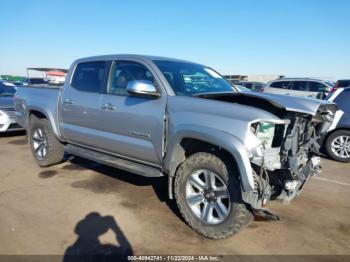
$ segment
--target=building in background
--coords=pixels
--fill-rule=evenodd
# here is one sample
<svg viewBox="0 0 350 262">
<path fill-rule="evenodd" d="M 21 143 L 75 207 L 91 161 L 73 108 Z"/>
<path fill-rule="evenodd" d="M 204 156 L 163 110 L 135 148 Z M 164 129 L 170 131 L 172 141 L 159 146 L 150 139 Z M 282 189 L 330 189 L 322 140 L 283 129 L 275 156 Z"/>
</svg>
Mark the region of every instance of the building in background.
<svg viewBox="0 0 350 262">
<path fill-rule="evenodd" d="M 283 75 L 224 75 L 225 79 L 234 84 L 235 83 L 242 81 L 261 82 L 266 83 L 273 80 L 280 79 L 284 77 Z"/>
<path fill-rule="evenodd" d="M 63 85 L 66 77 L 66 72 L 54 70 L 53 70 L 46 72 L 46 78 L 49 84 L 62 85 Z"/>
</svg>

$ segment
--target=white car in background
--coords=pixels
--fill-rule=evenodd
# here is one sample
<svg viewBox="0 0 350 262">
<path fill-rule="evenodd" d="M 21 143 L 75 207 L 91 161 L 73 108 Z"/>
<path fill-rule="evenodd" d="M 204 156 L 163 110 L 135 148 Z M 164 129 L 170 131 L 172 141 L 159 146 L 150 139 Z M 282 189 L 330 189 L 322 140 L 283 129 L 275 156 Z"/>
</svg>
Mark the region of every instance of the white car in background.
<svg viewBox="0 0 350 262">
<path fill-rule="evenodd" d="M 17 124 L 15 118 L 14 99 L 14 95 L 16 91 L 16 87 L 14 84 L 3 81 L 0 80 L 0 133 L 4 132 L 24 130 L 22 127 Z"/>
<path fill-rule="evenodd" d="M 262 92 L 267 93 L 286 95 L 315 98 L 320 99 L 324 99 L 329 93 L 333 87 L 333 84 L 330 82 L 317 79 L 307 78 L 284 78 L 280 79 L 271 81 L 263 88 Z"/>
</svg>

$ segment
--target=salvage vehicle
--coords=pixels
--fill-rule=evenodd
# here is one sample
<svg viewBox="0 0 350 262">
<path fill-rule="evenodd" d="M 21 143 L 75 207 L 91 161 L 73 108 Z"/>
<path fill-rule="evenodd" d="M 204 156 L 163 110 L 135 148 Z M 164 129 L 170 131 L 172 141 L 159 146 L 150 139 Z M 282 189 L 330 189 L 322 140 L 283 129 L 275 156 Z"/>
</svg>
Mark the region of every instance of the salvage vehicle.
<svg viewBox="0 0 350 262">
<path fill-rule="evenodd" d="M 63 88 L 20 87 L 15 97 L 18 122 L 28 131 L 30 147 L 34 157 L 39 165 L 45 167 L 61 162 L 65 152 L 119 168 L 147 177 L 167 176 L 169 197 L 175 200 L 184 219 L 191 228 L 208 238 L 219 239 L 230 237 L 238 232 L 250 222 L 254 213 L 275 217 L 267 208 L 268 201 L 279 199 L 287 204 L 298 195 L 309 178 L 321 172 L 320 159 L 317 155 L 320 146 L 319 139 L 332 122 L 336 106 L 333 102 L 250 92 L 237 92 L 232 85 L 213 69 L 203 65 L 176 59 L 135 55 L 110 55 L 79 59 L 71 65 Z"/>
<path fill-rule="evenodd" d="M 349 105 L 350 97 L 350 87 L 346 88 L 339 88 L 331 95 L 326 100 L 336 103 L 338 107 L 338 109 L 335 114 L 332 124 L 327 131 L 327 134 L 323 140 L 324 147 L 328 156 L 329 156 L 334 160 L 341 162 L 350 162 L 350 103 Z"/>
<path fill-rule="evenodd" d="M 16 122 L 15 117 L 15 111 L 14 106 L 13 97 L 16 91 L 16 86 L 13 84 L 6 81 L 1 81 L 0 79 L 0 133 L 7 132 L 23 130 L 23 127 L 19 126 Z"/>
</svg>

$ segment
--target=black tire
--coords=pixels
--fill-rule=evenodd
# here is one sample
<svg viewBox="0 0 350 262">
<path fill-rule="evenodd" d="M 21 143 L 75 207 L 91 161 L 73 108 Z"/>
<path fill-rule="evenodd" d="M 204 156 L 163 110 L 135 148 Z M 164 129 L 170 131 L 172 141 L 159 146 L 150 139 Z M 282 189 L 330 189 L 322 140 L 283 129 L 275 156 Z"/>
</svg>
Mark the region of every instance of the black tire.
<svg viewBox="0 0 350 262">
<path fill-rule="evenodd" d="M 350 156 L 348 157 L 342 157 L 338 156 L 333 152 L 332 147 L 332 143 L 338 138 L 342 136 L 345 136 L 350 137 L 350 131 L 348 130 L 337 130 L 328 136 L 325 143 L 325 148 L 328 155 L 329 156 L 333 159 L 337 161 L 346 163 L 350 162 Z M 350 144 L 350 139 L 349 142 Z"/>
<path fill-rule="evenodd" d="M 62 144 L 57 140 L 54 134 L 51 126 L 48 120 L 44 118 L 39 118 L 33 115 L 30 118 L 28 134 L 28 138 L 32 153 L 36 161 L 41 167 L 45 167 L 53 165 L 59 163 L 63 160 L 64 156 L 64 148 Z M 39 157 L 34 147 L 34 132 L 39 129 L 41 129 L 43 133 L 43 136 L 46 140 L 47 154 L 43 157 Z"/>
<path fill-rule="evenodd" d="M 200 234 L 208 238 L 215 239 L 223 239 L 231 237 L 240 231 L 244 227 L 248 225 L 252 220 L 253 216 L 241 199 L 241 190 L 238 175 L 239 174 L 237 168 L 232 163 L 232 161 L 225 161 L 225 157 L 219 157 L 210 153 L 200 152 L 192 155 L 183 162 L 176 173 L 174 186 L 175 196 L 178 208 L 184 219 L 189 226 Z M 196 171 L 201 169 L 210 170 L 220 177 L 226 184 L 231 200 L 231 207 L 225 220 L 217 224 L 211 224 L 205 223 L 194 214 L 189 205 L 186 198 L 186 185 L 188 177 Z"/>
</svg>

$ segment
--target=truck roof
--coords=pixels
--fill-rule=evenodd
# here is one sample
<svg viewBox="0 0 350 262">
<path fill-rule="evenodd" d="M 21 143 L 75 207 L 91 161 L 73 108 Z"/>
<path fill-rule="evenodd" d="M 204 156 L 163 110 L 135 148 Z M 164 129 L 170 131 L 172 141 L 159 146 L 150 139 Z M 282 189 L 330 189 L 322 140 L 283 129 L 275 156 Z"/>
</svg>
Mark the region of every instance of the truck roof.
<svg viewBox="0 0 350 262">
<path fill-rule="evenodd" d="M 199 64 L 194 62 L 180 59 L 165 57 L 148 55 L 130 54 L 112 54 L 108 55 L 94 56 L 82 58 L 76 60 L 75 63 L 88 62 L 90 61 L 103 60 L 132 59 L 137 59 L 149 61 L 158 60 L 168 61 L 181 62 L 186 62 L 188 63 Z"/>
</svg>

